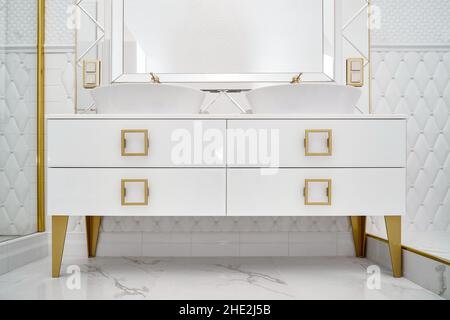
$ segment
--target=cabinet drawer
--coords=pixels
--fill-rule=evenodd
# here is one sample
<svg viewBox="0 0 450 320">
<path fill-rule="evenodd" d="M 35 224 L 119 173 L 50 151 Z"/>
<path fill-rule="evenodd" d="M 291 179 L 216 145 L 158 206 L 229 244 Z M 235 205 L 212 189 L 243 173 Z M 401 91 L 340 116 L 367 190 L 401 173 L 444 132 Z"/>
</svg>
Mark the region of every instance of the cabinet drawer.
<svg viewBox="0 0 450 320">
<path fill-rule="evenodd" d="M 290 168 L 311 167 L 384 167 L 401 168 L 406 166 L 406 121 L 402 120 L 230 120 L 228 124 L 228 165 L 232 167 L 266 167 L 278 163 L 280 167 Z M 241 149 L 250 150 L 243 159 Z"/>
<path fill-rule="evenodd" d="M 112 216 L 225 216 L 226 204 L 226 169 L 137 169 L 133 168 L 125 169 L 94 169 L 50 168 L 48 172 L 48 189 L 47 210 L 50 215 L 89 215 Z"/>
<path fill-rule="evenodd" d="M 400 215 L 405 213 L 405 169 L 361 169 L 282 169 L 271 175 L 264 175 L 260 169 L 229 169 L 228 174 L 227 192 L 228 196 L 228 215 L 233 216 L 340 216 L 359 215 L 363 216 L 392 215 Z"/>
<path fill-rule="evenodd" d="M 225 167 L 224 142 L 226 124 L 226 120 L 94 120 L 90 119 L 78 120 L 55 119 L 48 121 L 48 167 L 221 167 Z M 214 145 L 211 144 L 209 135 L 216 135 L 222 139 L 214 139 Z"/>
</svg>

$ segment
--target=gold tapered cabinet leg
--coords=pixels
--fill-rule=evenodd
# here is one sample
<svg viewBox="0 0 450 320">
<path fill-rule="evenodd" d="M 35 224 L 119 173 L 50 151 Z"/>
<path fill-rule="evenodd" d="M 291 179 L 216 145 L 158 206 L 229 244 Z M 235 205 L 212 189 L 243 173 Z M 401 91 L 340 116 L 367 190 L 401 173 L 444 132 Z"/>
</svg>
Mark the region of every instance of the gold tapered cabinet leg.
<svg viewBox="0 0 450 320">
<path fill-rule="evenodd" d="M 366 256 L 366 217 L 364 216 L 352 216 L 351 218 L 350 216 L 352 226 L 353 234 L 355 249 L 355 253 L 356 257 L 362 258 Z"/>
<path fill-rule="evenodd" d="M 52 277 L 57 279 L 60 275 L 60 272 L 63 254 L 68 222 L 68 216 L 53 216 L 52 219 Z"/>
<path fill-rule="evenodd" d="M 401 234 L 401 216 L 386 216 L 385 219 L 387 233 L 388 239 L 388 243 L 390 252 L 392 268 L 394 277 L 398 278 L 402 276 L 402 257 Z"/>
<path fill-rule="evenodd" d="M 97 246 L 101 223 L 102 217 L 92 216 L 87 216 L 86 219 L 86 230 L 87 236 L 88 256 L 91 257 L 96 257 Z"/>
</svg>

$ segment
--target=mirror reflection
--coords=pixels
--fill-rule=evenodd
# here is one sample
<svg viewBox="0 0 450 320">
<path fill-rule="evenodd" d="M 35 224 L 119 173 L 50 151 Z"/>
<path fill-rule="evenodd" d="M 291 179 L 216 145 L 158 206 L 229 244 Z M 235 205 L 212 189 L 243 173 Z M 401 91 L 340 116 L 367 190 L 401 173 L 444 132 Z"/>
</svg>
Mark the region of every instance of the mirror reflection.
<svg viewBox="0 0 450 320">
<path fill-rule="evenodd" d="M 322 81 L 332 81 L 334 76 L 334 0 L 319 1 L 315 0 L 219 0 L 213 1 L 199 0 L 125 0 L 113 5 L 113 26 L 121 35 L 113 35 L 113 44 L 112 61 L 117 70 L 121 69 L 117 76 L 148 73 L 165 74 L 236 74 L 296 74 L 302 71 L 307 79 L 307 74 L 326 74 Z"/>
</svg>

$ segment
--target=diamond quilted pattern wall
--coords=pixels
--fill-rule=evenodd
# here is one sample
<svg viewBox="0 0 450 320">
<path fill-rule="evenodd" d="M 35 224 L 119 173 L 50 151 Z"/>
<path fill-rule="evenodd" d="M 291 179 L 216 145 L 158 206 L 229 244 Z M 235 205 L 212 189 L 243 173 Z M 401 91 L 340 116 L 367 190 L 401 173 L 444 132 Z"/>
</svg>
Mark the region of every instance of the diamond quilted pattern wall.
<svg viewBox="0 0 450 320">
<path fill-rule="evenodd" d="M 449 120 L 450 106 L 450 51 L 444 49 L 422 48 L 414 50 L 384 50 L 378 47 L 373 53 L 374 69 L 373 86 L 374 112 L 379 113 L 400 113 L 409 115 L 408 128 L 408 169 L 407 182 L 408 190 L 407 215 L 404 221 L 405 231 L 450 231 L 450 124 Z M 377 233 L 385 228 L 376 221 L 374 228 Z"/>
<path fill-rule="evenodd" d="M 374 0 L 373 4 L 380 7 L 381 21 L 381 28 L 374 31 L 372 54 L 373 61 L 373 109 L 375 113 L 400 113 L 408 115 L 408 162 L 407 185 L 408 191 L 407 214 L 403 222 L 403 242 L 409 246 L 448 258 L 450 257 L 450 156 L 450 32 L 448 24 L 450 20 L 450 2 L 445 0 L 422 1 L 418 0 Z M 369 219 L 368 232 L 385 237 L 385 228 L 383 219 Z"/>
<path fill-rule="evenodd" d="M 22 1 L 0 1 L 0 12 L 2 24 L 2 30 L 0 36 L 0 235 L 23 235 L 32 233 L 36 231 L 36 198 L 36 93 L 36 1 L 30 0 Z"/>
</svg>

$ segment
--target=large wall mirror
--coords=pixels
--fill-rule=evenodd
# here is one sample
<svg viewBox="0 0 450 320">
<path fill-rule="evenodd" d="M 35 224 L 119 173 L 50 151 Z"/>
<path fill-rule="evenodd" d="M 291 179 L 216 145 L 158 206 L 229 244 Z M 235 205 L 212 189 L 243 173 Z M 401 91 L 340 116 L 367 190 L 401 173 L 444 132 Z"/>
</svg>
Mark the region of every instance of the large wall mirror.
<svg viewBox="0 0 450 320">
<path fill-rule="evenodd" d="M 96 110 L 88 90 L 83 87 L 82 69 L 84 60 L 100 59 L 102 67 L 101 85 L 151 81 L 150 72 L 155 73 L 163 83 L 176 83 L 203 89 L 251 89 L 259 86 L 290 82 L 292 77 L 302 72 L 302 80 L 306 82 L 324 82 L 346 84 L 346 58 L 364 58 L 365 77 L 362 97 L 357 107 L 362 112 L 369 112 L 370 59 L 368 18 L 369 0 L 77 0 L 80 16 L 80 27 L 77 31 L 77 62 L 76 69 L 78 85 L 76 104 L 76 110 Z"/>
<path fill-rule="evenodd" d="M 285 81 L 301 71 L 305 81 L 334 81 L 335 67 L 335 0 L 329 0 L 167 0 L 118 0 L 112 2 L 112 82 L 135 82 L 146 81 L 150 72 L 156 73 L 165 82 L 268 82 Z"/>
</svg>

